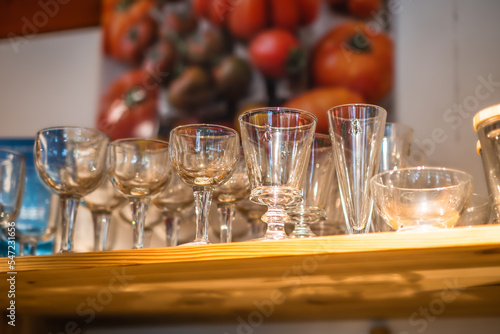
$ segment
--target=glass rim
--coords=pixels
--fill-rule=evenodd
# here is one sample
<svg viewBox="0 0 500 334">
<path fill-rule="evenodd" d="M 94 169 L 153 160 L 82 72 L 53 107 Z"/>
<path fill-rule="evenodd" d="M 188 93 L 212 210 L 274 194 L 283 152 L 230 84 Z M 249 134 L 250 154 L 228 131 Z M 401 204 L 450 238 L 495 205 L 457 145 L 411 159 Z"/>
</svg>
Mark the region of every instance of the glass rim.
<svg viewBox="0 0 500 334">
<path fill-rule="evenodd" d="M 421 166 L 416 167 L 408 167 L 385 171 L 374 175 L 370 181 L 370 184 L 375 184 L 382 188 L 389 188 L 389 186 L 384 184 L 380 182 L 381 178 L 387 175 L 392 174 L 399 172 L 416 171 L 429 171 L 436 172 L 441 171 L 450 172 L 461 176 L 466 178 L 459 183 L 466 183 L 472 184 L 473 180 L 473 176 L 469 173 L 462 170 L 445 167 Z M 414 190 L 425 191 L 434 191 L 444 189 L 450 189 L 455 188 L 460 186 L 460 184 L 445 186 L 440 186 L 429 188 L 412 188 L 392 186 L 392 188 L 403 190 L 409 190 L 416 191 Z"/>
<path fill-rule="evenodd" d="M 251 114 L 255 114 L 267 111 L 267 112 L 272 111 L 270 112 L 276 111 L 291 112 L 303 115 L 311 118 L 313 120 L 308 124 L 300 125 L 289 128 L 292 129 L 299 129 L 311 127 L 314 123 L 313 121 L 319 122 L 317 118 L 314 114 L 304 110 L 295 108 L 283 107 L 261 107 L 259 108 L 249 109 L 238 116 L 238 121 L 241 123 L 247 124 L 254 127 L 261 128 L 266 128 L 266 125 L 259 125 L 251 123 L 247 121 L 243 120 L 243 118 Z M 280 128 L 275 126 L 271 126 L 271 128 Z"/>
<path fill-rule="evenodd" d="M 218 137 L 239 137 L 238 133 L 235 129 L 225 126 L 216 124 L 204 123 L 194 123 L 196 124 L 191 124 L 181 125 L 176 127 L 171 130 L 170 134 L 174 133 L 177 135 L 190 136 L 194 136 L 196 135 L 189 134 L 185 134 L 179 133 L 179 130 L 181 130 L 189 128 L 216 128 L 227 131 L 227 133 L 223 134 L 222 134 Z"/>
<path fill-rule="evenodd" d="M 135 143 L 141 142 L 145 142 L 161 144 L 167 144 L 165 145 L 167 150 L 169 146 L 169 142 L 159 139 L 144 137 L 130 137 L 128 138 L 122 138 L 114 140 L 109 143 L 109 146 L 118 146 L 118 144 L 124 143 L 128 142 L 129 143 L 137 142 Z M 157 149 L 160 150 L 161 148 Z"/>
<path fill-rule="evenodd" d="M 366 107 L 373 108 L 377 110 L 381 111 L 380 114 L 372 117 L 361 118 L 364 120 L 376 119 L 382 116 L 383 115 L 387 115 L 387 113 L 386 109 L 380 106 L 374 104 L 356 103 L 352 103 L 350 104 L 343 104 L 335 106 L 331 108 L 327 111 L 327 114 L 339 119 L 348 120 L 353 119 L 351 118 L 341 117 L 333 115 L 334 110 L 339 109 L 346 107 Z"/>
<path fill-rule="evenodd" d="M 9 154 L 11 154 L 17 157 L 23 159 L 21 160 L 26 160 L 26 158 L 24 154 L 20 152 L 10 149 L 4 148 L 0 148 L 0 152 L 5 152 Z M 11 159 L 3 158 L 5 157 L 0 157 L 0 160 L 3 161 L 8 161 Z"/>
<path fill-rule="evenodd" d="M 40 134 L 44 132 L 48 132 L 56 130 L 62 130 L 69 129 L 74 130 L 79 129 L 95 133 L 97 135 L 104 137 L 111 138 L 107 134 L 97 129 L 89 127 L 73 126 L 54 126 L 52 127 L 48 127 L 38 130 L 36 135 L 35 140 Z"/>
</svg>

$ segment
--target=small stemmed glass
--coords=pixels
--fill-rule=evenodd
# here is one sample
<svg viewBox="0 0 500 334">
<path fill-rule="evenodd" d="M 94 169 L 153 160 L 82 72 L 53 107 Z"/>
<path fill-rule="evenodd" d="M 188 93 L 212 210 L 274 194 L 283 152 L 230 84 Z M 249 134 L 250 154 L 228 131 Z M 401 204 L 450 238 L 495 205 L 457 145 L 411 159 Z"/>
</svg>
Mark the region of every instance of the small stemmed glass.
<svg viewBox="0 0 500 334">
<path fill-rule="evenodd" d="M 94 231 L 94 251 L 102 251 L 106 250 L 106 245 L 110 219 L 113 211 L 126 204 L 127 198 L 117 191 L 108 178 L 107 177 L 96 190 L 82 198 L 81 204 L 88 208 L 92 215 Z"/>
<path fill-rule="evenodd" d="M 62 228 L 60 253 L 72 253 L 74 224 L 81 197 L 91 192 L 97 188 L 106 176 L 106 149 L 109 142 L 108 136 L 94 129 L 75 127 L 55 127 L 40 130 L 37 134 L 35 142 L 36 168 L 41 179 L 55 192 L 59 195 L 62 217 Z"/>
<path fill-rule="evenodd" d="M 250 186 L 243 153 L 241 153 L 240 159 L 236 166 L 235 171 L 231 178 L 225 183 L 215 188 L 213 197 L 216 202 L 220 217 L 220 243 L 230 243 L 232 240 L 232 223 L 235 217 L 236 209 L 236 203 L 241 200 L 242 200 L 248 196 L 250 191 Z"/>
<path fill-rule="evenodd" d="M 196 124 L 176 127 L 170 132 L 170 156 L 173 169 L 178 177 L 187 184 L 192 186 L 195 200 L 196 222 L 196 237 L 194 241 L 183 245 L 201 245 L 210 244 L 208 237 L 208 216 L 213 194 L 214 188 L 228 181 L 234 172 L 240 153 L 239 134 L 233 129 L 217 125 L 203 124 Z"/>
<path fill-rule="evenodd" d="M 263 108 L 248 111 L 239 116 L 243 147 L 251 186 L 251 192 L 250 199 L 256 203 L 266 205 L 269 210 L 263 215 L 262 219 L 268 226 L 266 234 L 261 240 L 276 240 L 288 238 L 285 232 L 285 223 L 290 220 L 285 208 L 302 201 L 302 190 L 306 175 L 317 118 L 308 112 L 289 108 Z"/>
<path fill-rule="evenodd" d="M 166 233 L 166 246 L 177 246 L 178 240 L 178 234 L 179 224 L 181 220 L 181 211 L 191 205 L 194 201 L 192 194 L 192 189 L 183 182 L 174 174 L 169 185 L 162 190 L 159 194 L 152 198 L 153 204 L 161 211 Z"/>
<path fill-rule="evenodd" d="M 295 228 L 290 235 L 291 238 L 304 238 L 316 236 L 312 231 L 310 227 L 311 225 L 327 218 L 327 214 L 326 210 L 329 191 L 333 181 L 334 171 L 332 145 L 329 136 L 321 134 L 315 134 L 306 176 L 305 184 L 303 190 L 303 202 L 297 205 L 293 206 L 287 208 L 288 215 L 295 224 Z"/>
<path fill-rule="evenodd" d="M 168 150 L 169 144 L 161 140 L 145 139 L 120 139 L 112 142 L 109 146 L 108 160 L 109 162 L 109 175 L 113 184 L 119 192 L 128 198 L 131 204 L 132 216 L 132 223 L 134 226 L 133 249 L 143 248 L 143 238 L 145 218 L 149 203 L 152 197 L 160 192 L 170 181 L 172 174 L 170 166 Z"/>
</svg>

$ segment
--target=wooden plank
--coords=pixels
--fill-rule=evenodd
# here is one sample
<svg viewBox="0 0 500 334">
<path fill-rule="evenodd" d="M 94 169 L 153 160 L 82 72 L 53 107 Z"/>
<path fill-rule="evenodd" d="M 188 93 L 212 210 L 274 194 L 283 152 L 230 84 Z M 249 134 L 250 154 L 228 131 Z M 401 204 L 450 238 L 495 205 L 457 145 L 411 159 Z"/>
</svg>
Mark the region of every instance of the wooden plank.
<svg viewBox="0 0 500 334">
<path fill-rule="evenodd" d="M 26 0 L 20 1 L 4 0 L 0 0 L 0 38 L 21 39 L 30 38 L 35 34 L 64 30 L 94 26 L 98 26 L 100 22 L 101 4 L 100 0 Z"/>
<path fill-rule="evenodd" d="M 390 317 L 409 317 L 423 307 L 431 307 L 448 316 L 499 316 L 500 312 L 497 306 L 500 295 L 500 226 L 487 226 L 468 229 L 464 228 L 428 233 L 386 233 L 352 236 L 335 236 L 301 240 L 291 240 L 275 242 L 249 242 L 192 247 L 163 248 L 16 258 L 16 300 L 18 311 L 25 315 L 49 318 L 72 319 L 83 326 L 92 317 L 92 324 L 105 323 L 116 318 L 156 322 L 235 322 L 258 312 L 268 321 L 313 320 Z M 6 290 L 6 259 L 1 259 L 0 291 Z"/>
</svg>

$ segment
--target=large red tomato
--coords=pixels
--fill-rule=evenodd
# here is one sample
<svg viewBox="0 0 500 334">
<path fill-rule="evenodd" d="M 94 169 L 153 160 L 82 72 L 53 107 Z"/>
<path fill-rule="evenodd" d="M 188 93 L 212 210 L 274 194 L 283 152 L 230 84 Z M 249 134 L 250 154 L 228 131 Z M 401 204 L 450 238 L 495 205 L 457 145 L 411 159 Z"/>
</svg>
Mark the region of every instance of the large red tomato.
<svg viewBox="0 0 500 334">
<path fill-rule="evenodd" d="M 334 28 L 321 39 L 313 51 L 311 68 L 313 83 L 317 86 L 343 86 L 359 93 L 370 103 L 377 103 L 389 93 L 393 85 L 394 67 L 393 42 L 387 34 L 369 29 L 365 23 L 347 22 Z"/>
<path fill-rule="evenodd" d="M 269 78 L 279 78 L 292 73 L 299 71 L 303 64 L 304 56 L 299 44 L 299 40 L 292 34 L 289 31 L 275 28 L 263 31 L 252 40 L 249 47 L 250 59 L 257 69 L 263 73 L 263 75 Z"/>
<path fill-rule="evenodd" d="M 158 125 L 157 101 L 159 86 L 159 82 L 147 72 L 143 70 L 135 70 L 124 75 L 111 84 L 107 91 L 101 98 L 100 107 L 97 119 L 97 128 L 101 131 L 109 135 L 112 140 L 130 137 L 148 137 L 155 136 L 157 131 Z"/>
<path fill-rule="evenodd" d="M 319 119 L 316 128 L 316 132 L 321 133 L 328 133 L 329 124 L 328 123 L 327 111 L 332 107 L 344 104 L 357 103 L 364 103 L 365 101 L 361 95 L 348 89 L 340 87 L 329 87 L 325 88 L 315 88 L 305 92 L 293 98 L 285 103 L 284 106 L 287 107 L 300 109 L 314 114 Z"/>
</svg>

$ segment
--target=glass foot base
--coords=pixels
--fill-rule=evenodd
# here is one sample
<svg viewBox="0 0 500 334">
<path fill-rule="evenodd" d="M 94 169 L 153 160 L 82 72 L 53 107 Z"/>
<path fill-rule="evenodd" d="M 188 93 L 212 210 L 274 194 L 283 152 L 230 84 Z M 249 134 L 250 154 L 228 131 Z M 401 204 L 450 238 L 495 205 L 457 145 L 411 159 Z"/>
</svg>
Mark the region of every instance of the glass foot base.
<svg viewBox="0 0 500 334">
<path fill-rule="evenodd" d="M 195 241 L 178 245 L 178 247 L 187 246 L 193 246 L 206 245 L 213 244 L 209 241 L 207 240 L 205 241 Z"/>
</svg>

